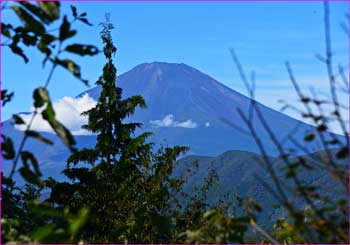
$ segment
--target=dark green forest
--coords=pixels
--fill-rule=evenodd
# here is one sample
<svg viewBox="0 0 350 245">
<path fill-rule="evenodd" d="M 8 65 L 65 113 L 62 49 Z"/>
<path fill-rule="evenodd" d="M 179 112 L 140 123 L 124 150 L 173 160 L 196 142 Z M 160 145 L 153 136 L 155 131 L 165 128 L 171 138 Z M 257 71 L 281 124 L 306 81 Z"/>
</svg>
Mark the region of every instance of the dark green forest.
<svg viewBox="0 0 350 245">
<path fill-rule="evenodd" d="M 35 110 L 28 125 L 18 114 L 13 115 L 13 124 L 25 126 L 24 134 L 19 146 L 15 147 L 10 135 L 3 131 L 1 137 L 2 158 L 12 162 L 10 175 L 1 174 L 1 243 L 74 243 L 220 243 L 328 243 L 349 244 L 349 169 L 348 165 L 349 141 L 347 122 L 340 112 L 341 104 L 338 100 L 338 82 L 345 86 L 345 93 L 349 93 L 349 81 L 342 66 L 338 67 L 340 76 L 335 78 L 331 52 L 329 25 L 329 2 L 324 2 L 324 19 L 326 50 L 323 60 L 330 82 L 330 100 L 326 101 L 305 93 L 300 88 L 291 65 L 286 63 L 287 72 L 304 109 L 301 113 L 305 119 L 310 120 L 316 125 L 316 132 L 307 132 L 303 144 L 307 144 L 318 137 L 322 140 L 324 150 L 304 156 L 292 157 L 276 138 L 273 131 L 265 121 L 262 114 L 253 102 L 249 109 L 254 110 L 279 152 L 279 157 L 271 158 L 266 153 L 248 116 L 241 114 L 260 150 L 259 160 L 271 179 L 271 184 L 261 181 L 261 185 L 269 191 L 276 201 L 272 202 L 270 209 L 283 209 L 283 216 L 274 220 L 267 226 L 259 221 L 259 214 L 266 212 L 259 203 L 245 193 L 231 193 L 212 199 L 213 188 L 219 181 L 217 171 L 209 166 L 211 162 L 223 162 L 222 158 L 210 159 L 188 158 L 179 160 L 180 156 L 188 150 L 186 146 L 158 147 L 147 139 L 153 132 L 134 133 L 142 128 L 142 123 L 126 121 L 139 109 L 148 110 L 142 95 L 122 98 L 123 91 L 118 84 L 116 52 L 118 46 L 112 39 L 113 25 L 107 15 L 100 25 L 101 48 L 87 43 L 74 43 L 74 36 L 80 31 L 76 27 L 77 22 L 90 26 L 88 15 L 72 5 L 69 13 L 62 12 L 60 2 L 1 2 L 2 11 L 13 11 L 20 21 L 20 25 L 15 26 L 4 19 L 1 25 L 2 44 L 0 49 L 10 49 L 13 55 L 27 63 L 31 58 L 26 51 L 33 50 L 43 58 L 43 64 L 50 67 L 46 82 L 33 91 L 33 106 Z M 94 148 L 78 149 L 73 135 L 57 118 L 53 107 L 48 88 L 56 69 L 64 69 L 78 82 L 92 84 L 83 77 L 80 65 L 73 60 L 64 58 L 66 53 L 84 57 L 102 55 L 106 58 L 95 85 L 101 86 L 102 91 L 95 107 L 82 114 L 88 116 L 88 123 L 82 127 L 97 136 Z M 44 178 L 40 168 L 40 163 L 34 154 L 23 148 L 30 138 L 49 145 L 53 142 L 31 128 L 33 120 L 39 113 L 71 152 L 63 173 L 67 180 L 63 181 L 52 178 Z M 307 184 L 303 176 L 310 175 L 320 170 L 334 182 L 343 195 L 333 196 L 323 190 L 321 186 Z M 234 50 L 231 50 L 233 59 L 251 98 L 255 97 L 254 84 L 248 77 Z M 330 140 L 324 136 L 330 120 L 338 122 L 344 132 L 345 140 L 341 142 L 336 138 Z M 197 170 L 200 163 L 206 164 L 208 174 L 200 185 L 192 186 L 191 177 Z M 6 89 L 6 80 L 1 89 L 2 109 L 10 102 L 16 94 Z M 184 165 L 182 177 L 174 175 L 174 168 L 180 164 Z M 12 177 L 18 173 L 26 184 L 20 187 Z M 331 107 L 330 114 L 323 110 L 324 106 Z M 54 23 L 59 26 L 56 30 L 48 26 Z M 275 168 L 277 161 L 283 168 Z M 189 195 L 188 188 L 189 184 L 193 190 Z"/>
</svg>

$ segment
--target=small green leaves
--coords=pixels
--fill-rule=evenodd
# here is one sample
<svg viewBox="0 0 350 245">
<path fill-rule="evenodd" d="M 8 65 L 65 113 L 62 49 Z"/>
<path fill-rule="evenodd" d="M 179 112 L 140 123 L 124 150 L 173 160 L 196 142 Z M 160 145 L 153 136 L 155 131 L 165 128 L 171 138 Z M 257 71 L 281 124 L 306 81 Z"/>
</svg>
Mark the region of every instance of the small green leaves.
<svg viewBox="0 0 350 245">
<path fill-rule="evenodd" d="M 62 210 L 52 207 L 46 203 L 35 201 L 28 203 L 28 208 L 33 215 L 37 217 L 44 218 L 49 218 L 54 220 L 55 222 L 39 226 L 32 232 L 31 236 L 33 240 L 37 243 L 49 244 L 56 243 L 72 243 L 79 244 L 79 239 L 77 236 L 86 222 L 88 217 L 89 211 L 88 209 L 83 207 L 78 210 L 78 212 L 71 212 L 67 207 Z"/>
<path fill-rule="evenodd" d="M 91 22 L 90 24 L 87 18 L 86 17 L 87 13 L 86 15 L 86 12 L 84 12 L 78 15 L 78 14 L 77 10 L 75 6 L 71 5 L 71 8 L 72 14 L 75 19 L 80 21 L 90 26 L 92 26 Z"/>
<path fill-rule="evenodd" d="M 8 93 L 9 92 L 5 89 L 6 90 L 1 90 L 1 96 L 2 106 L 6 106 L 4 105 L 11 101 L 13 96 L 14 96 L 14 92 Z"/>
<path fill-rule="evenodd" d="M 92 45 L 74 44 L 70 45 L 68 45 L 65 49 L 66 51 L 77 54 L 83 56 L 88 55 L 92 56 L 98 54 L 99 51 L 96 46 Z"/>
<path fill-rule="evenodd" d="M 306 160 L 302 157 L 298 157 L 298 163 L 302 164 L 300 165 L 309 170 L 313 170 L 314 168 L 311 164 L 310 166 L 308 162 L 306 162 Z"/>
<path fill-rule="evenodd" d="M 64 16 L 63 21 L 60 27 L 59 34 L 59 40 L 62 42 L 67 39 L 75 35 L 76 33 L 76 31 L 74 30 L 70 30 L 71 25 L 69 21 L 67 20 L 67 16 Z"/>
<path fill-rule="evenodd" d="M 292 163 L 287 166 L 286 165 L 286 170 L 285 177 L 287 178 L 291 178 L 295 176 L 296 176 L 298 167 L 299 167 L 300 163 L 301 162 L 296 162 Z"/>
</svg>

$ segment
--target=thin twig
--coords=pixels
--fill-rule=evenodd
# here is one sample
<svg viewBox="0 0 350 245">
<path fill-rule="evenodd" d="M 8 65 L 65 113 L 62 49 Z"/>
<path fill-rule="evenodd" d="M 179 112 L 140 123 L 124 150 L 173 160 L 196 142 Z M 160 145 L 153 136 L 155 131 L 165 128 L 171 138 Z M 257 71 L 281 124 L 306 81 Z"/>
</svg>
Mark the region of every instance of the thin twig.
<svg viewBox="0 0 350 245">
<path fill-rule="evenodd" d="M 337 94 L 335 87 L 336 82 L 335 81 L 335 77 L 333 71 L 332 55 L 331 38 L 330 18 L 329 15 L 329 5 L 328 1 L 324 1 L 324 25 L 325 33 L 326 55 L 326 63 L 327 71 L 329 79 L 331 93 L 334 104 L 335 113 L 334 113 L 338 120 L 338 122 L 346 138 L 347 144 L 348 146 L 349 144 L 349 139 L 347 130 L 344 121 L 341 116 L 339 108 L 339 104 Z"/>
<path fill-rule="evenodd" d="M 1 6 L 1 10 L 5 10 L 7 8 L 6 5 L 10 2 L 8 1 L 3 1 L 3 5 Z"/>
<path fill-rule="evenodd" d="M 271 235 L 270 235 L 253 220 L 251 220 L 250 224 L 262 235 L 266 238 L 271 242 L 274 244 L 279 244 L 279 242 L 273 238 L 272 237 Z"/>
<path fill-rule="evenodd" d="M 286 66 L 289 77 L 298 96 L 301 100 L 305 97 L 301 91 L 301 90 L 297 82 L 296 81 L 293 71 L 289 63 L 290 62 L 286 62 Z M 336 165 L 333 160 L 332 154 L 330 152 L 325 142 L 326 142 L 323 132 L 320 132 L 319 135 L 321 142 L 325 150 L 329 161 L 328 162 L 333 165 L 334 168 Z M 313 112 L 309 104 L 307 103 L 302 103 L 307 111 L 309 115 L 313 115 Z M 318 122 L 313 118 L 315 123 L 317 124 Z M 325 123 L 324 119 L 323 118 L 323 123 Z"/>
<path fill-rule="evenodd" d="M 37 114 L 38 114 L 38 108 L 35 108 L 35 109 L 31 118 L 29 124 L 28 124 L 23 137 L 20 144 L 18 151 L 15 158 L 13 162 L 13 164 L 9 177 L 11 179 L 16 170 L 17 164 L 20 156 L 22 152 L 26 141 L 28 137 L 27 133 L 25 132 L 29 131 Z M 54 63 L 53 64 L 51 68 L 47 79 L 44 87 L 47 88 L 52 77 L 54 71 L 57 65 L 58 64 Z"/>
</svg>

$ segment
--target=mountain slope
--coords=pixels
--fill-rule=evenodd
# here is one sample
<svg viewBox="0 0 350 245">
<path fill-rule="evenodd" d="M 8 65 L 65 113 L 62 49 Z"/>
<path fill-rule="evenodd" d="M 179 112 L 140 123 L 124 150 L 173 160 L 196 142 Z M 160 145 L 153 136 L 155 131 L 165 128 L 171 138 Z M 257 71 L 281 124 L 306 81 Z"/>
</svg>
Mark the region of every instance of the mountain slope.
<svg viewBox="0 0 350 245">
<path fill-rule="evenodd" d="M 264 160 L 260 155 L 244 151 L 228 151 L 214 157 L 208 157 L 192 155 L 179 160 L 174 176 L 186 176 L 188 167 L 197 160 L 199 166 L 193 170 L 194 174 L 189 178 L 189 182 L 185 186 L 185 191 L 190 194 L 195 192 L 194 186 L 199 186 L 208 175 L 211 168 L 215 169 L 219 177 L 219 181 L 215 183 L 208 193 L 209 203 L 217 201 L 219 197 L 223 198 L 225 194 L 230 194 L 229 203 L 233 203 L 232 198 L 236 192 L 243 197 L 253 197 L 255 201 L 259 202 L 264 210 L 258 216 L 259 224 L 263 224 L 267 229 L 271 229 L 272 221 L 283 216 L 286 211 L 280 208 L 271 208 L 278 202 L 271 193 L 271 192 L 264 187 L 261 181 L 262 180 L 276 191 L 274 183 L 270 175 L 264 166 Z M 323 195 L 327 195 L 333 200 L 343 197 L 345 199 L 347 198 L 342 185 L 338 182 L 323 168 L 317 168 L 314 162 L 320 163 L 324 157 L 324 152 L 320 151 L 310 155 L 304 155 L 303 157 L 310 166 L 314 166 L 313 170 L 305 171 L 304 167 L 299 169 L 298 175 L 305 185 L 318 186 L 317 192 Z M 285 172 L 281 170 L 285 163 L 279 158 L 268 157 L 279 178 L 283 181 L 284 186 L 295 186 L 294 180 L 286 178 Z M 297 200 L 291 192 L 286 194 L 290 197 L 290 201 L 295 201 L 296 205 L 306 206 L 306 203 Z M 343 168 L 348 169 L 348 158 L 338 161 L 338 166 Z M 291 163 L 297 159 L 290 159 Z M 334 156 L 337 151 L 333 151 Z"/>
<path fill-rule="evenodd" d="M 246 125 L 237 112 L 238 107 L 245 115 L 252 100 L 221 84 L 214 79 L 195 69 L 184 64 L 178 64 L 154 62 L 139 65 L 118 77 L 117 82 L 123 89 L 123 96 L 142 95 L 148 105 L 148 109 L 139 109 L 130 120 L 140 122 L 144 124 L 143 128 L 138 131 L 150 131 L 154 132 L 150 140 L 160 145 L 183 145 L 191 147 L 188 154 L 212 156 L 218 155 L 228 150 L 238 150 L 259 153 L 259 150 Z M 41 133 L 55 142 L 54 146 L 48 146 L 32 140 L 28 141 L 25 148 L 33 152 L 37 157 L 43 168 L 45 174 L 58 176 L 65 165 L 65 161 L 69 153 L 57 137 L 48 133 Z M 292 148 L 294 145 L 284 139 L 290 132 L 295 139 L 302 141 L 306 131 L 315 130 L 312 126 L 303 123 L 257 103 L 265 119 L 273 130 L 280 141 L 284 141 L 284 146 Z M 258 135 L 264 146 L 268 155 L 273 156 L 279 154 L 257 116 L 254 113 L 252 123 L 257 131 Z M 8 121 L 3 124 L 3 133 L 13 138 L 16 150 L 22 137 L 23 133 L 17 130 Z M 79 147 L 90 147 L 94 146 L 95 136 L 75 136 Z M 95 87 L 79 95 L 87 94 L 97 100 L 101 91 L 100 87 Z M 310 152 L 321 149 L 316 144 L 308 144 Z M 5 173 L 9 171 L 11 163 L 4 161 L 3 166 Z"/>
<path fill-rule="evenodd" d="M 139 65 L 118 77 L 117 84 L 122 87 L 125 97 L 141 94 L 149 107 L 145 110 L 138 110 L 132 119 L 144 123 L 144 130 L 154 131 L 154 142 L 162 142 L 165 138 L 170 145 L 176 144 L 189 146 L 193 154 L 210 155 L 216 155 L 228 150 L 245 150 L 260 153 L 252 137 L 246 124 L 238 113 L 238 108 L 247 116 L 251 99 L 227 87 L 201 72 L 184 64 L 154 62 Z M 262 113 L 266 121 L 270 126 L 280 141 L 285 141 L 289 133 L 297 140 L 303 139 L 306 133 L 314 129 L 313 127 L 269 108 L 257 102 L 256 105 Z M 276 149 L 258 117 L 254 112 L 252 122 L 269 155 L 277 155 Z M 173 115 L 173 121 L 184 122 L 191 120 L 197 126 L 191 128 L 168 126 L 155 127 L 151 122 L 163 120 L 168 115 Z M 99 98 L 100 90 L 99 86 L 84 92 L 81 96 L 86 93 L 95 99 Z M 319 149 L 315 145 L 309 144 L 311 152 Z M 287 140 L 284 146 L 294 148 L 293 144 Z"/>
</svg>

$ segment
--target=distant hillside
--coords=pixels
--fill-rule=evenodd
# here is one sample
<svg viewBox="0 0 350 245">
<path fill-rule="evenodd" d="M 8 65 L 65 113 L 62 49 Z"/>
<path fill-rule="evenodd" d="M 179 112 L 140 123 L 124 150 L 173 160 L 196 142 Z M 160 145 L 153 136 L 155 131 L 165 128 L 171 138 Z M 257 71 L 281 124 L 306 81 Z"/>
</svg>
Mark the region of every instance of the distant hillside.
<svg viewBox="0 0 350 245">
<path fill-rule="evenodd" d="M 215 157 L 192 156 L 188 156 L 178 161 L 176 176 L 185 176 L 187 168 L 194 162 L 198 162 L 199 166 L 185 187 L 186 192 L 194 194 L 193 186 L 200 185 L 208 174 L 210 169 L 215 169 L 219 177 L 219 183 L 212 188 L 209 193 L 209 201 L 213 202 L 228 193 L 232 194 L 236 192 L 243 196 L 250 196 L 262 205 L 263 211 L 259 217 L 260 221 L 264 224 L 271 224 L 271 220 L 276 218 L 282 216 L 284 211 L 280 209 L 272 209 L 273 204 L 277 204 L 277 202 L 271 194 L 263 185 L 257 176 L 269 185 L 274 187 L 272 179 L 262 164 L 263 158 L 259 155 L 254 153 L 243 151 L 228 151 Z M 304 181 L 308 184 L 316 185 L 320 185 L 320 191 L 324 193 L 329 193 L 330 198 L 339 197 L 344 194 L 342 187 L 325 171 L 315 167 L 314 171 L 305 171 L 299 172 L 300 179 Z M 276 171 L 283 181 L 283 184 L 292 184 L 291 180 L 286 178 L 281 169 L 285 165 L 282 160 L 278 158 L 270 157 L 269 159 L 273 164 Z M 324 156 L 324 152 L 321 151 L 316 153 L 303 157 L 311 166 L 315 166 L 315 163 L 320 163 L 320 159 Z M 348 169 L 348 159 L 344 159 L 338 164 L 345 169 Z M 294 198 L 290 193 L 291 200 Z M 300 203 L 297 205 L 306 205 Z M 337 152 L 334 149 L 333 153 Z"/>
</svg>

